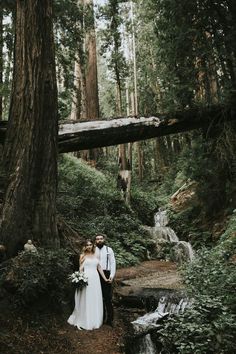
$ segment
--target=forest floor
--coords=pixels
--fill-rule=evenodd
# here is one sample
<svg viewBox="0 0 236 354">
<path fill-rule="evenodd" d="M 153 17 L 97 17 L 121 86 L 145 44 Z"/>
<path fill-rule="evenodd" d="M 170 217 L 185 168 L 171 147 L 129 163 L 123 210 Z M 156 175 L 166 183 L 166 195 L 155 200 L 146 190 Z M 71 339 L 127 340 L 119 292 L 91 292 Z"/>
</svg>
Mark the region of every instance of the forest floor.
<svg viewBox="0 0 236 354">
<path fill-rule="evenodd" d="M 37 314 L 34 319 L 31 314 L 28 318 L 12 313 L 7 313 L 7 310 L 0 306 L 0 354 L 19 354 L 96 354 L 100 353 L 107 354 L 117 354 L 124 353 L 125 339 L 130 322 L 144 313 L 144 310 L 136 309 L 131 310 L 120 305 L 119 302 L 115 301 L 115 314 L 114 327 L 104 325 L 99 329 L 91 331 L 79 330 L 67 324 L 66 319 L 70 313 L 54 316 L 50 314 Z M 136 287 L 165 288 L 174 289 L 181 288 L 181 280 L 178 274 L 174 263 L 153 260 L 151 261 L 146 261 L 137 266 L 117 270 L 114 298 L 121 292 L 131 293 Z"/>
</svg>

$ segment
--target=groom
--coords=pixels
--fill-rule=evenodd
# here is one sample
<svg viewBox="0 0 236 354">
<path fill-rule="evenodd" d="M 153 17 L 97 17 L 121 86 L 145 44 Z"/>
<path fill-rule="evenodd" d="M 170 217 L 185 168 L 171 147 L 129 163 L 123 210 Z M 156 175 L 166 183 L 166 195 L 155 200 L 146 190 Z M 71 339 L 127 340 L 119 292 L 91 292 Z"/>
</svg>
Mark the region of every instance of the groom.
<svg viewBox="0 0 236 354">
<path fill-rule="evenodd" d="M 106 236 L 102 234 L 98 234 L 95 238 L 96 247 L 95 254 L 99 260 L 102 268 L 105 275 L 109 280 L 108 282 L 105 282 L 102 277 L 100 277 L 103 297 L 104 309 L 104 323 L 109 324 L 107 325 L 113 326 L 113 316 L 112 293 L 112 282 L 114 278 L 116 270 L 116 263 L 113 250 L 109 247 L 105 245 L 105 240 Z"/>
</svg>

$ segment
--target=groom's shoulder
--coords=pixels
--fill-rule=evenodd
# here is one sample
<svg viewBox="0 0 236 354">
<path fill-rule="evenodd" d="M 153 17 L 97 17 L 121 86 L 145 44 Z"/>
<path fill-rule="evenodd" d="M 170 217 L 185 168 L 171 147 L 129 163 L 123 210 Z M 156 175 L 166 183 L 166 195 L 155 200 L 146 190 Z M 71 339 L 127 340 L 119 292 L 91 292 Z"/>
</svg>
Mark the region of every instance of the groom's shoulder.
<svg viewBox="0 0 236 354">
<path fill-rule="evenodd" d="M 113 252 L 113 251 L 112 247 L 108 246 L 105 246 L 109 249 L 108 250 Z"/>
</svg>

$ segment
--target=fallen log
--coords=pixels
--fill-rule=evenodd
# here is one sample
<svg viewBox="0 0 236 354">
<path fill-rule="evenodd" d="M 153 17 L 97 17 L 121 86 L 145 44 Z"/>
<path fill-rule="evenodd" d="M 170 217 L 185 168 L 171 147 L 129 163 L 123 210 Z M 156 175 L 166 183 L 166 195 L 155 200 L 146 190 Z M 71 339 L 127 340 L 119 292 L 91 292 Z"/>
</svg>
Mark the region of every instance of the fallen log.
<svg viewBox="0 0 236 354">
<path fill-rule="evenodd" d="M 187 110 L 182 112 L 178 112 L 172 115 L 161 115 L 158 117 L 138 117 L 136 118 L 132 117 L 82 122 L 78 121 L 67 121 L 59 124 L 59 128 L 58 145 L 60 153 L 76 151 L 120 144 L 125 143 L 138 141 L 166 135 L 189 131 L 195 129 L 201 128 L 210 129 L 215 128 L 222 129 L 224 123 L 228 121 L 236 120 L 236 109 L 231 107 L 215 107 L 202 110 Z M 0 122 L 0 144 L 3 144 L 7 126 L 7 122 Z"/>
<path fill-rule="evenodd" d="M 118 118 L 118 119 L 83 122 L 65 122 L 59 126 L 59 152 L 68 152 L 107 146 L 116 145 L 124 143 L 139 141 L 171 134 L 174 134 L 200 128 L 209 129 L 223 129 L 223 126 L 226 121 L 236 120 L 236 109 L 232 108 L 218 107 L 212 107 L 203 111 L 197 110 L 187 110 L 183 112 L 178 112 L 172 115 L 161 115 L 158 117 Z"/>
</svg>

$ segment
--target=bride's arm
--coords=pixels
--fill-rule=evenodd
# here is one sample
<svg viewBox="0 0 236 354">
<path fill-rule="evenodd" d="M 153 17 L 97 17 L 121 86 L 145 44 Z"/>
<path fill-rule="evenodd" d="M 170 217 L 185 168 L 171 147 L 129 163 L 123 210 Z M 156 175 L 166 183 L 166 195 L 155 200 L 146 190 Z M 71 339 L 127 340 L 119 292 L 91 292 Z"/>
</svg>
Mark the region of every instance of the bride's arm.
<svg viewBox="0 0 236 354">
<path fill-rule="evenodd" d="M 83 263 L 85 259 L 85 257 L 82 253 L 80 256 L 80 266 L 79 270 L 82 272 L 84 269 Z"/>
<path fill-rule="evenodd" d="M 98 264 L 97 268 L 103 279 L 107 282 L 108 280 L 105 275 L 102 269 L 100 264 L 98 262 Z"/>
</svg>

